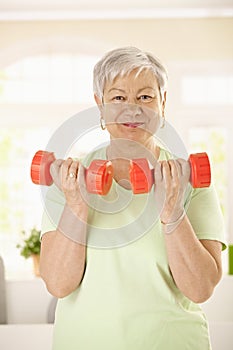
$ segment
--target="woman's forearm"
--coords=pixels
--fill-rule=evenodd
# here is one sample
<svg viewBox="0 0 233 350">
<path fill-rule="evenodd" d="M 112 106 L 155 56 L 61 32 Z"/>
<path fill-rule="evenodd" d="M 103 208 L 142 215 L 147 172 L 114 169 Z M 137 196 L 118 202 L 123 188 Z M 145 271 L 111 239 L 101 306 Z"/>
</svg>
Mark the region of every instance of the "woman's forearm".
<svg viewBox="0 0 233 350">
<path fill-rule="evenodd" d="M 71 211 L 69 207 L 65 206 L 57 229 L 56 231 L 52 231 L 45 234 L 42 239 L 41 248 L 40 268 L 41 278 L 45 281 L 48 291 L 53 295 L 59 298 L 67 296 L 78 287 L 83 277 L 85 267 L 86 249 L 86 229 L 87 209 L 83 208 L 82 210 L 78 209 L 75 214 Z"/>
<path fill-rule="evenodd" d="M 175 282 L 177 286 L 182 292 L 186 296 L 193 301 L 199 303 L 203 302 L 211 296 L 214 288 L 221 278 L 221 265 L 198 239 L 186 215 L 179 225 L 169 234 L 164 233 L 168 258 L 169 266 Z M 213 242 L 216 246 L 217 249 L 221 249 L 221 244 L 218 242 Z"/>
</svg>

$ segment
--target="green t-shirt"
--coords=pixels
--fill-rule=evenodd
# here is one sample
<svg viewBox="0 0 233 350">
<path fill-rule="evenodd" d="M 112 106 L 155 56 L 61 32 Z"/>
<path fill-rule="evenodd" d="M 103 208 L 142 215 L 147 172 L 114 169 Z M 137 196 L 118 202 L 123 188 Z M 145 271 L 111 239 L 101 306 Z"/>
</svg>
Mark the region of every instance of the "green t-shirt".
<svg viewBox="0 0 233 350">
<path fill-rule="evenodd" d="M 155 209 L 156 200 L 153 187 L 149 194 L 133 195 L 114 181 L 108 195 L 103 197 L 95 195 L 90 195 L 90 207 L 88 219 L 88 241 L 85 274 L 79 287 L 68 296 L 58 301 L 55 322 L 53 350 L 200 350 L 210 350 L 210 346 L 207 320 L 199 305 L 195 304 L 182 294 L 175 284 L 169 269 L 165 246 L 164 237 L 158 215 Z M 221 241 L 225 248 L 223 220 L 213 185 L 205 189 L 193 189 L 189 186 L 186 196 L 185 207 L 190 221 L 198 238 Z M 65 202 L 62 193 L 53 185 L 48 192 L 46 207 L 51 209 L 54 214 L 52 220 L 48 213 L 44 213 L 42 228 L 42 233 L 56 229 Z M 103 147 L 86 158 L 84 162 L 85 166 L 89 165 L 92 159 L 106 159 L 106 151 Z M 160 159 L 169 159 L 169 154 L 161 149 Z"/>
</svg>

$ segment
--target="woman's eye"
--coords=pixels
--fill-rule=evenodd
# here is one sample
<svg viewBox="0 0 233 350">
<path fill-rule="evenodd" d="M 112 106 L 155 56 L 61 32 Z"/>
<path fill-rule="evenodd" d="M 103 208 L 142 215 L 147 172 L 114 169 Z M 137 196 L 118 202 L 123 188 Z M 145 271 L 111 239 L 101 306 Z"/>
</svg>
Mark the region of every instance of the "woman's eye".
<svg viewBox="0 0 233 350">
<path fill-rule="evenodd" d="M 113 100 L 118 101 L 123 101 L 126 99 L 122 96 L 115 96 L 114 95 Z"/>
<path fill-rule="evenodd" d="M 146 95 L 141 95 L 139 98 L 140 100 L 145 101 L 151 101 L 152 100 L 152 96 Z"/>
</svg>

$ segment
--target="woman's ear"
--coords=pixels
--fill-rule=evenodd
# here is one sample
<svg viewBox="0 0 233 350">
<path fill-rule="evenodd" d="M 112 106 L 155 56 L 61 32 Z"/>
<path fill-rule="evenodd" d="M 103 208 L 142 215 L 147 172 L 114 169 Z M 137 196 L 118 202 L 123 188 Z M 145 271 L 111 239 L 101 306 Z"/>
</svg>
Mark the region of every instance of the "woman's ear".
<svg viewBox="0 0 233 350">
<path fill-rule="evenodd" d="M 166 101 L 167 91 L 164 91 L 162 103 L 162 114 L 164 117 L 165 113 L 165 109 Z"/>
<path fill-rule="evenodd" d="M 101 113 L 103 105 L 102 102 L 101 98 L 95 94 L 94 93 L 94 98 L 97 105 Z"/>
</svg>

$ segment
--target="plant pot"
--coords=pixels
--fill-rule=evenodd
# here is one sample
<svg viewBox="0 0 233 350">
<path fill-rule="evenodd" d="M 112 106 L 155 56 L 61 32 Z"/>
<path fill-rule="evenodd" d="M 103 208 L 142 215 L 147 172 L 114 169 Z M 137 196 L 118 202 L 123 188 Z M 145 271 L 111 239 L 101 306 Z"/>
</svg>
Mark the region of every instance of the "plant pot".
<svg viewBox="0 0 233 350">
<path fill-rule="evenodd" d="M 230 244 L 228 247 L 228 264 L 229 268 L 228 273 L 231 275 L 233 275 L 233 244 Z"/>
<path fill-rule="evenodd" d="M 39 267 L 40 259 L 40 255 L 38 254 L 32 254 L 31 256 L 33 260 L 33 264 L 34 274 L 37 278 L 38 277 L 40 276 Z"/>
</svg>

